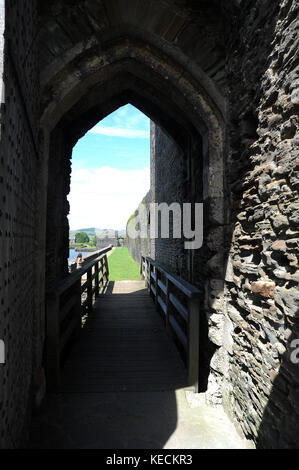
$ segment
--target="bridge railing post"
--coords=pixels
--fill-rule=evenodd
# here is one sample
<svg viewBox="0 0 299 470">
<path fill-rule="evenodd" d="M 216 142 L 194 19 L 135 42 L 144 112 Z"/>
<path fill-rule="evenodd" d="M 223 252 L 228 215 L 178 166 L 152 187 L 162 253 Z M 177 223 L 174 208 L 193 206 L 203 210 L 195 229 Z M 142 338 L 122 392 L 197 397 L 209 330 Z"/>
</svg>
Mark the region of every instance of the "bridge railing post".
<svg viewBox="0 0 299 470">
<path fill-rule="evenodd" d="M 105 279 L 105 286 L 108 283 L 109 279 L 109 273 L 108 258 L 106 254 L 105 255 L 103 259 L 103 272 L 105 267 L 105 274 L 103 274 L 103 283 L 104 281 L 104 277 Z"/>
<path fill-rule="evenodd" d="M 158 303 L 159 287 L 158 281 L 159 279 L 160 273 L 157 267 L 155 267 L 155 276 L 156 276 L 154 281 L 155 283 L 155 304 L 157 310 L 158 308 Z"/>
<path fill-rule="evenodd" d="M 200 323 L 199 308 L 199 301 L 197 297 L 191 297 L 188 301 L 188 311 L 189 309 L 188 325 L 188 380 L 190 385 L 194 386 L 195 390 L 195 393 L 198 393 L 199 387 L 199 335 Z"/>
<path fill-rule="evenodd" d="M 152 265 L 150 261 L 149 263 L 148 278 L 149 292 L 152 297 L 152 292 L 151 288 L 152 282 L 152 275 L 151 277 L 152 269 Z"/>
<path fill-rule="evenodd" d="M 87 272 L 87 280 L 88 284 L 87 287 L 87 302 L 88 310 L 91 311 L 93 306 L 93 294 L 92 289 L 93 291 L 92 282 L 92 268 L 90 268 Z"/>
<path fill-rule="evenodd" d="M 165 314 L 165 318 L 166 328 L 169 336 L 173 338 L 184 358 L 188 373 L 189 385 L 193 386 L 197 394 L 199 387 L 199 342 L 200 320 L 200 303 L 201 293 L 200 289 L 174 274 L 169 273 L 155 261 L 148 257 L 144 257 L 149 266 L 148 273 L 148 278 L 149 292 L 155 302 L 157 310 L 162 309 Z M 154 275 L 152 275 L 154 268 Z"/>
<path fill-rule="evenodd" d="M 166 291 L 166 299 L 165 297 L 166 303 L 166 330 L 169 336 L 170 332 L 170 325 L 169 321 L 170 311 L 170 298 L 169 300 L 170 292 L 170 283 L 167 277 L 166 278 L 166 283 L 165 281 Z"/>
<path fill-rule="evenodd" d="M 76 299 L 75 304 L 75 314 L 77 318 L 78 322 L 77 335 L 78 337 L 81 331 L 82 323 L 83 310 L 82 307 L 81 288 L 81 280 L 80 280 L 76 283 L 75 288 L 75 295 Z"/>
<path fill-rule="evenodd" d="M 145 257 L 141 256 L 140 270 L 140 274 L 143 279 L 144 279 L 144 258 Z"/>
<path fill-rule="evenodd" d="M 98 267 L 99 275 L 99 279 L 100 291 L 102 294 L 103 288 L 104 290 L 104 286 L 103 269 L 103 259 L 102 257 L 99 261 Z"/>
<path fill-rule="evenodd" d="M 87 307 L 90 312 L 93 307 L 93 296 L 99 295 L 99 261 L 101 264 L 102 280 L 103 278 L 103 264 L 106 263 L 106 275 L 107 282 L 109 278 L 109 273 L 106 253 L 111 250 L 112 246 L 109 246 L 96 253 L 89 262 L 71 274 L 66 278 L 57 286 L 57 290 L 47 296 L 46 305 L 46 359 L 47 381 L 49 390 L 55 391 L 60 388 L 61 361 L 73 341 L 81 333 L 82 316 L 83 308 Z M 86 292 L 86 299 L 82 299 Z"/>
<path fill-rule="evenodd" d="M 147 290 L 151 289 L 150 288 L 149 283 L 149 263 L 147 259 L 145 257 L 144 262 L 145 260 L 144 272 L 144 276 Z"/>
<path fill-rule="evenodd" d="M 96 262 L 95 267 L 95 297 L 97 298 L 99 295 L 99 281 L 100 283 L 99 276 L 99 262 Z"/>
<path fill-rule="evenodd" d="M 56 390 L 60 383 L 60 335 L 59 312 L 59 296 L 55 293 L 53 293 L 48 296 L 46 304 L 46 362 L 47 380 L 47 384 L 49 391 Z"/>
</svg>

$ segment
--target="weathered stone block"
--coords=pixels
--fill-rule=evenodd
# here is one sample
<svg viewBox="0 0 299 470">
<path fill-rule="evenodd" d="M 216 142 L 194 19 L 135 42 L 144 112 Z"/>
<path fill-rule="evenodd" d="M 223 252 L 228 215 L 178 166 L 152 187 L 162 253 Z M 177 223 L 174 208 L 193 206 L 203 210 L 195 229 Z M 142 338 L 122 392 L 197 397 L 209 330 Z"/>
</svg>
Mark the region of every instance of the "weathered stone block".
<svg viewBox="0 0 299 470">
<path fill-rule="evenodd" d="M 296 132 L 296 116 L 291 116 L 291 117 L 288 121 L 284 123 L 281 129 L 281 138 L 282 140 L 286 139 L 290 139 L 293 138 Z"/>
<path fill-rule="evenodd" d="M 291 317 L 299 317 L 299 292 L 298 288 L 288 288 L 276 286 L 275 291 L 275 302 L 282 307 L 286 314 Z"/>
<path fill-rule="evenodd" d="M 274 298 L 274 294 L 275 284 L 274 282 L 264 281 L 255 281 L 257 282 L 252 282 L 251 287 L 252 292 L 260 295 L 263 297 L 270 298 Z"/>
<path fill-rule="evenodd" d="M 271 245 L 271 249 L 275 251 L 280 251 L 285 252 L 286 250 L 286 244 L 285 240 L 277 240 Z"/>
</svg>

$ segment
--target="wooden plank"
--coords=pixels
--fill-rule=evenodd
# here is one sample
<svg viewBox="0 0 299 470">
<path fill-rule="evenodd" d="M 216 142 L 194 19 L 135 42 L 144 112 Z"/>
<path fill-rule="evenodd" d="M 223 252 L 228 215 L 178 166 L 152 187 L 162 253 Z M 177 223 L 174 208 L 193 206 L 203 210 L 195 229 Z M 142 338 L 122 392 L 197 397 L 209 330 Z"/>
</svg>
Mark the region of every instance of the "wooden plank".
<svg viewBox="0 0 299 470">
<path fill-rule="evenodd" d="M 59 315 L 59 296 L 53 294 L 47 298 L 46 307 L 46 349 L 47 353 L 46 358 L 47 361 L 46 366 L 47 380 L 47 384 L 49 391 L 55 391 L 60 385 L 60 338 Z"/>
<path fill-rule="evenodd" d="M 71 322 L 68 325 L 67 329 L 64 334 L 61 338 L 60 343 L 60 354 L 61 354 L 71 337 L 77 329 L 77 325 L 78 325 L 76 317 L 73 317 Z"/>
<path fill-rule="evenodd" d="M 75 293 L 76 291 L 76 296 L 77 298 L 74 310 L 74 315 L 77 321 L 77 335 L 79 338 L 80 332 L 81 334 L 82 318 L 82 314 L 81 295 L 81 289 L 80 291 L 81 284 L 81 280 L 77 282 L 77 283 L 74 287 Z"/>
<path fill-rule="evenodd" d="M 152 290 L 151 289 L 152 278 L 151 273 L 152 271 L 152 267 L 151 263 L 147 263 L 149 264 L 148 269 L 149 267 L 148 276 L 148 280 L 149 292 L 151 293 Z"/>
<path fill-rule="evenodd" d="M 167 294 L 167 288 L 165 284 L 161 281 L 161 279 L 158 280 L 158 285 L 161 290 L 162 290 L 165 295 Z"/>
<path fill-rule="evenodd" d="M 200 290 L 186 281 L 185 281 L 177 276 L 174 275 L 169 273 L 157 263 L 149 257 L 145 258 L 147 259 L 151 266 L 155 266 L 162 273 L 167 277 L 170 282 L 174 285 L 183 293 L 188 297 L 198 297 L 200 294 Z"/>
<path fill-rule="evenodd" d="M 107 255 L 105 255 L 104 260 L 105 268 L 106 280 L 108 283 L 109 277 L 109 268 Z"/>
<path fill-rule="evenodd" d="M 99 297 L 94 306 L 94 311 L 89 315 L 79 341 L 74 347 L 72 354 L 66 362 L 63 373 L 62 391 L 75 392 L 138 391 L 173 390 L 187 386 L 187 375 L 186 370 L 173 342 L 167 335 L 161 317 L 157 314 L 152 300 L 144 288 L 144 281 L 135 281 L 137 291 L 131 292 L 130 282 L 120 283 L 115 282 L 114 289 L 123 292 Z"/>
<path fill-rule="evenodd" d="M 91 279 L 94 280 L 96 277 L 96 273 L 95 272 L 91 275 Z"/>
<path fill-rule="evenodd" d="M 167 308 L 165 303 L 162 299 L 161 296 L 157 296 L 157 300 L 165 315 L 167 314 Z"/>
<path fill-rule="evenodd" d="M 99 251 L 98 252 L 98 257 L 94 259 L 81 268 L 76 270 L 74 273 L 69 274 L 69 276 L 62 282 L 57 290 L 57 294 L 60 295 L 78 281 L 83 275 L 87 273 L 90 268 L 97 262 L 101 260 L 102 258 L 106 256 L 107 257 L 106 253 L 108 252 L 113 248 L 111 244 L 109 246 Z"/>
<path fill-rule="evenodd" d="M 155 278 L 155 290 L 156 288 L 155 297 L 155 305 L 157 311 L 158 308 L 158 300 L 159 290 L 158 283 L 159 277 L 159 273 L 160 272 L 156 271 Z"/>
<path fill-rule="evenodd" d="M 199 343 L 200 321 L 199 303 L 197 299 L 189 299 L 189 311 L 188 334 L 188 379 L 189 385 L 194 386 L 196 394 L 199 389 L 199 382 L 198 384 L 199 376 Z"/>
<path fill-rule="evenodd" d="M 175 319 L 175 318 L 171 316 L 169 320 L 172 327 L 178 339 L 183 346 L 186 351 L 188 347 L 188 342 L 187 338 L 185 334 L 178 323 Z"/>
<path fill-rule="evenodd" d="M 189 315 L 188 311 L 183 305 L 176 297 L 175 295 L 171 293 L 169 296 L 169 299 L 170 301 L 177 311 L 186 322 L 188 321 L 188 317 Z"/>
<path fill-rule="evenodd" d="M 153 292 L 154 296 L 156 296 L 156 290 L 154 286 L 155 285 L 151 285 L 150 287 L 152 292 Z"/>
<path fill-rule="evenodd" d="M 59 318 L 60 322 L 62 322 L 70 311 L 75 305 L 77 300 L 76 294 L 74 294 L 66 303 L 60 311 L 59 314 Z"/>
<path fill-rule="evenodd" d="M 95 295 L 98 290 L 98 286 L 94 286 L 92 289 L 92 295 Z"/>
<path fill-rule="evenodd" d="M 171 330 L 170 329 L 169 323 L 170 311 L 170 299 L 169 301 L 170 292 L 168 279 L 166 278 L 166 315 L 166 328 L 167 334 L 171 335 L 170 334 Z"/>
<path fill-rule="evenodd" d="M 88 280 L 84 282 L 81 286 L 81 294 L 84 293 L 85 290 L 87 289 L 89 281 Z"/>
<path fill-rule="evenodd" d="M 174 285 L 179 288 L 180 291 L 185 294 L 188 298 L 199 296 L 201 291 L 197 288 L 193 286 L 186 281 L 168 273 L 167 274 L 168 280 Z"/>
<path fill-rule="evenodd" d="M 93 306 L 93 300 L 92 283 L 92 273 L 91 269 L 93 268 L 90 268 L 87 273 L 87 279 L 88 283 L 87 290 L 87 304 L 89 311 L 91 311 Z"/>
<path fill-rule="evenodd" d="M 99 295 L 99 264 L 100 263 L 96 262 L 95 267 L 95 287 L 94 291 L 96 299 Z"/>
</svg>

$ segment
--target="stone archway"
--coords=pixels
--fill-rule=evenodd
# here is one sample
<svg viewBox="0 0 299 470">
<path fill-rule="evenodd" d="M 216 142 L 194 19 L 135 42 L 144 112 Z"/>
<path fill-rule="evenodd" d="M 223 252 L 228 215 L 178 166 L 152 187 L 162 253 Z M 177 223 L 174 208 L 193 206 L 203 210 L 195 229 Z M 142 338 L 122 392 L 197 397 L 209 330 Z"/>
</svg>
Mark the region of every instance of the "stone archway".
<svg viewBox="0 0 299 470">
<path fill-rule="evenodd" d="M 288 354 L 293 336 L 298 336 L 297 316 L 298 255 L 294 241 L 298 219 L 297 212 L 298 170 L 296 149 L 298 142 L 298 107 L 296 39 L 297 32 L 298 2 L 290 0 L 256 2 L 242 1 L 223 2 L 219 0 L 53 0 L 24 0 L 20 2 L 11 0 L 5 3 L 5 41 L 3 55 L 3 102 L 1 106 L 0 179 L 0 245 L 3 256 L 0 260 L 0 336 L 7 344 L 7 364 L 0 370 L 1 390 L 1 446 L 17 447 L 21 441 L 37 390 L 42 388 L 42 349 L 44 342 L 45 303 L 46 213 L 53 211 L 56 230 L 52 235 L 55 252 L 49 285 L 64 275 L 63 264 L 67 227 L 66 220 L 71 148 L 94 122 L 126 102 L 133 103 L 155 121 L 168 138 L 173 138 L 189 160 L 203 153 L 202 192 L 207 212 L 207 242 L 204 263 L 198 258 L 194 262 L 202 276 L 193 280 L 204 285 L 204 310 L 208 333 L 217 350 L 212 358 L 210 375 L 217 399 L 223 395 L 227 409 L 237 418 L 246 434 L 264 446 L 297 445 L 298 419 L 284 423 L 285 410 L 295 417 L 298 403 L 294 396 L 298 380 Z M 202 136 L 202 153 L 197 144 L 197 136 Z M 283 437 L 272 428 L 285 429 Z M 56 184 L 56 194 L 48 195 Z"/>
<path fill-rule="evenodd" d="M 27 280 L 31 282 L 28 297 L 20 292 L 17 312 L 22 341 L 26 343 L 26 356 L 15 348 L 12 357 L 16 357 L 15 366 L 20 371 L 23 358 L 26 362 L 23 375 L 25 395 L 20 422 L 25 423 L 25 414 L 30 408 L 37 389 L 43 388 L 43 377 L 41 371 L 45 316 L 44 297 L 45 293 L 46 213 L 54 209 L 55 230 L 53 234 L 55 253 L 53 257 L 52 276 L 47 274 L 47 282 L 56 282 L 64 274 L 58 260 L 64 258 L 67 206 L 66 195 L 68 191 L 70 155 L 72 146 L 94 121 L 109 113 L 123 102 L 132 102 L 156 121 L 170 136 L 174 136 L 180 147 L 191 152 L 190 140 L 201 134 L 205 139 L 204 154 L 207 164 L 211 158 L 215 160 L 214 168 L 206 179 L 205 198 L 216 198 L 220 187 L 215 183 L 214 170 L 223 160 L 219 143 L 224 143 L 223 124 L 226 112 L 222 91 L 224 62 L 218 59 L 223 55 L 223 45 L 221 37 L 222 17 L 215 20 L 216 5 L 204 5 L 198 9 L 166 0 L 162 2 L 152 1 L 145 10 L 142 2 L 132 0 L 129 13 L 122 2 L 85 0 L 61 2 L 25 0 L 19 9 L 14 2 L 8 5 L 7 64 L 13 59 L 14 69 L 7 65 L 5 81 L 11 85 L 7 89 L 7 112 L 3 114 L 6 127 L 5 138 L 5 155 L 12 160 L 7 166 L 8 194 L 14 184 L 18 189 L 12 198 L 12 212 L 7 211 L 7 238 L 11 237 L 9 226 L 14 226 L 15 244 L 9 246 L 8 254 L 13 253 L 6 263 L 5 269 L 12 273 L 11 288 L 18 286 L 19 272 L 10 267 L 11 258 L 29 265 L 32 274 Z M 93 110 L 89 103 L 83 116 L 76 107 L 89 96 L 91 100 L 93 89 L 101 83 L 106 89 L 106 104 L 98 100 L 98 109 Z M 209 29 L 204 51 L 197 50 L 194 56 L 189 54 L 190 44 L 196 39 L 200 43 Z M 10 432 L 19 439 L 23 434 L 7 410 L 6 422 L 10 422 L 13 428 Z M 20 129 L 16 148 L 10 134 L 16 126 Z M 14 298 L 5 298 L 5 315 L 13 307 Z M 22 169 L 27 186 L 19 187 L 16 180 Z M 34 257 L 22 249 L 29 238 Z M 21 302 L 25 305 L 26 322 L 23 321 Z M 13 373 L 5 390 L 9 391 L 14 379 Z M 54 189 L 55 197 L 47 197 L 48 189 Z M 23 220 L 30 204 L 30 220 Z M 13 336 L 17 344 L 16 332 L 14 327 Z M 121 82 L 128 84 L 125 90 Z M 17 176 L 11 171 L 16 168 Z M 26 341 L 27 335 L 32 341 Z"/>
<path fill-rule="evenodd" d="M 181 63 L 162 51 L 134 36 L 130 37 L 127 32 L 119 37 L 119 30 L 115 38 L 110 37 L 100 56 L 96 47 L 70 61 L 59 73 L 52 77 L 44 88 L 44 111 L 40 122 L 46 141 L 50 146 L 44 150 L 49 154 L 48 231 L 47 246 L 47 290 L 55 289 L 58 281 L 67 274 L 66 259 L 68 238 L 67 207 L 66 197 L 69 191 L 70 159 L 73 145 L 90 127 L 123 104 L 130 103 L 135 105 L 165 130 L 168 135 L 176 141 L 185 155 L 185 159 L 191 161 L 202 159 L 201 186 L 201 193 L 191 195 L 206 204 L 206 212 L 207 226 L 224 223 L 223 182 L 223 150 L 224 146 L 223 115 L 208 92 L 212 90 L 209 81 L 200 70 L 193 66 L 192 72 L 185 63 L 183 68 Z M 202 250 L 193 260 L 193 266 L 205 265 L 207 261 L 206 251 Z M 201 286 L 208 299 L 210 284 L 221 283 L 222 279 L 208 278 Z M 207 342 L 207 329 L 205 327 L 202 344 L 205 350 Z M 215 90 L 215 100 L 220 102 L 218 94 Z M 203 148 L 198 155 L 199 141 Z M 220 272 L 224 270 L 220 260 L 219 267 Z M 55 181 L 55 187 L 51 188 L 51 181 Z M 204 237 L 209 240 L 208 229 Z M 197 274 L 198 284 L 201 276 Z M 202 390 L 207 386 L 204 382 Z"/>
</svg>

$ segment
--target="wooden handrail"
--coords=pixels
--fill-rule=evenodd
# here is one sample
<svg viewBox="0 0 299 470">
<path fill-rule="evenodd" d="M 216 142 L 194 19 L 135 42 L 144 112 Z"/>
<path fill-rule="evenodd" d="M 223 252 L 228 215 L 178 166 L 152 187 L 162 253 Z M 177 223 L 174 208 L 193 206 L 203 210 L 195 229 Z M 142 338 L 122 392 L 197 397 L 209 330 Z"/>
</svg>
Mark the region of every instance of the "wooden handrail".
<svg viewBox="0 0 299 470">
<path fill-rule="evenodd" d="M 200 299 L 201 291 L 196 287 L 179 277 L 168 272 L 154 260 L 150 257 L 142 256 L 141 261 L 141 267 L 140 271 L 144 278 L 150 295 L 154 298 L 157 310 L 161 311 L 166 325 L 167 330 L 174 338 L 184 352 L 185 361 L 188 369 L 188 377 L 189 385 L 194 386 L 196 392 L 198 392 L 199 386 L 198 380 L 199 376 L 199 339 L 200 317 Z M 160 279 L 164 276 L 164 282 Z M 180 298 L 175 294 L 178 292 Z M 185 302 L 185 306 L 182 302 Z"/>
<path fill-rule="evenodd" d="M 104 290 L 109 281 L 109 273 L 107 257 L 107 253 L 112 249 L 112 245 L 109 246 L 95 253 L 92 260 L 88 261 L 84 266 L 71 273 L 67 278 L 62 281 L 55 292 L 48 296 L 47 305 L 46 337 L 47 351 L 47 381 L 49 390 L 55 391 L 59 388 L 60 382 L 60 374 L 64 356 L 69 346 L 80 333 L 82 324 L 82 317 L 84 312 L 88 312 L 92 310 L 94 300 L 99 296 L 101 290 Z M 86 275 L 87 280 L 82 278 Z"/>
<path fill-rule="evenodd" d="M 151 265 L 155 267 L 162 273 L 181 291 L 188 297 L 195 297 L 200 295 L 200 290 L 191 284 L 184 280 L 178 276 L 171 274 L 165 270 L 162 266 L 157 263 L 156 261 L 149 257 L 142 257 L 142 258 L 147 260 Z"/>
<path fill-rule="evenodd" d="M 60 285 L 58 289 L 61 292 L 69 287 L 69 285 L 73 283 L 85 274 L 86 274 L 90 267 L 94 266 L 95 262 L 99 261 L 103 258 L 105 254 L 111 250 L 113 246 L 111 245 L 110 245 L 94 253 L 92 258 L 89 262 L 89 257 L 87 257 L 87 263 L 83 264 L 83 266 L 75 271 L 72 272 Z"/>
</svg>

